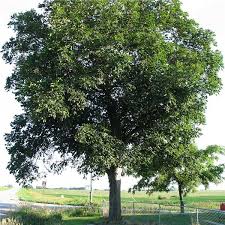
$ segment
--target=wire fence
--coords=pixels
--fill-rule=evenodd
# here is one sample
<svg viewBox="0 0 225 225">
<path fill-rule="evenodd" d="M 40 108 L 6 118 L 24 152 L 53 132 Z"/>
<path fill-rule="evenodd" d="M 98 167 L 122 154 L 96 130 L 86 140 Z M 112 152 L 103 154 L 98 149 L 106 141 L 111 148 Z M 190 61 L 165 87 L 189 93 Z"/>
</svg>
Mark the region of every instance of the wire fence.
<svg viewBox="0 0 225 225">
<path fill-rule="evenodd" d="M 178 205 L 157 204 L 153 203 L 128 202 L 127 202 L 122 202 L 122 214 L 123 218 L 128 224 L 132 225 L 136 224 L 143 225 L 225 225 L 225 212 L 220 210 L 216 210 L 197 208 L 186 206 L 184 206 L 184 212 L 181 212 L 180 206 Z M 108 216 L 108 202 L 103 202 L 103 216 L 106 217 Z"/>
</svg>

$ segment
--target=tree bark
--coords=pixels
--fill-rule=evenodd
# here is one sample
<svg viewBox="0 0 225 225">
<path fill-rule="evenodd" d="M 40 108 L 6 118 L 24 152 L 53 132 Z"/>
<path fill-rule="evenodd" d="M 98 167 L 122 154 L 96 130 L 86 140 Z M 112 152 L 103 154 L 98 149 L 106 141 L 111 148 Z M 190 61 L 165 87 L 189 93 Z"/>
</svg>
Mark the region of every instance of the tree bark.
<svg viewBox="0 0 225 225">
<path fill-rule="evenodd" d="M 109 184 L 110 188 L 109 199 L 109 221 L 112 222 L 120 221 L 121 219 L 121 176 L 121 172 L 119 168 L 115 168 L 111 167 L 108 173 Z"/>
<path fill-rule="evenodd" d="M 180 200 L 180 212 L 183 213 L 184 213 L 184 206 L 183 197 L 183 193 L 181 184 L 178 183 L 179 198 Z"/>
</svg>

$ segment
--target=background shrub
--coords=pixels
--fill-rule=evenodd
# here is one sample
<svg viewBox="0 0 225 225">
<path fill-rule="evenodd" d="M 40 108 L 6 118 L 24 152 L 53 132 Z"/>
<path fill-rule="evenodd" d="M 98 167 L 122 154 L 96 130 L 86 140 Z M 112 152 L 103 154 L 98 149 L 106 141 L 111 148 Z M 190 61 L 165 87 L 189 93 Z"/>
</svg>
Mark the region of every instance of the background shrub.
<svg viewBox="0 0 225 225">
<path fill-rule="evenodd" d="M 16 212 L 12 212 L 10 218 L 11 216 L 11 219 L 18 222 L 19 223 L 14 225 L 61 225 L 62 223 L 62 217 L 61 213 L 57 212 L 54 212 L 50 210 L 42 209 L 35 209 L 27 208 L 23 208 Z M 10 223 L 8 224 L 6 222 L 6 225 L 11 225 Z"/>
</svg>

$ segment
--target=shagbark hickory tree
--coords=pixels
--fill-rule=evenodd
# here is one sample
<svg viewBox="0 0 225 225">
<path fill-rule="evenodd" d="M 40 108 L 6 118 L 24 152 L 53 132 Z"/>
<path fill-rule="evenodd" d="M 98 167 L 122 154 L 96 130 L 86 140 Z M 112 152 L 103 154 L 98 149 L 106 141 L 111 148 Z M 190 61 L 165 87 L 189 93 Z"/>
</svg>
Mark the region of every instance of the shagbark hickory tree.
<svg viewBox="0 0 225 225">
<path fill-rule="evenodd" d="M 6 62 L 15 64 L 14 71 L 7 81 L 6 88 L 12 90 L 23 108 L 24 113 L 17 115 L 12 123 L 12 132 L 6 135 L 7 148 L 11 158 L 8 168 L 20 182 L 32 181 L 38 172 L 38 166 L 35 162 L 41 159 L 47 161 L 54 152 L 58 152 L 61 157 L 61 161 L 51 164 L 52 168 L 57 171 L 68 165 L 74 166 L 81 172 L 86 173 L 91 172 L 96 175 L 107 174 L 109 179 L 110 189 L 109 199 L 110 203 L 109 220 L 118 220 L 121 216 L 120 193 L 120 181 L 118 177 L 118 168 L 133 167 L 132 159 L 143 158 L 147 155 L 162 155 L 163 149 L 159 148 L 161 143 L 169 145 L 172 140 L 177 138 L 177 126 L 185 125 L 185 120 L 191 118 L 192 124 L 188 126 L 184 126 L 182 132 L 204 122 L 203 114 L 208 96 L 218 92 L 221 87 L 221 82 L 217 75 L 222 65 L 221 53 L 215 49 L 214 35 L 211 31 L 203 29 L 181 9 L 181 3 L 176 0 L 147 0 L 143 1 L 117 0 L 53 0 L 42 3 L 37 11 L 33 10 L 13 15 L 9 24 L 14 30 L 16 35 L 3 46 L 3 56 Z"/>
</svg>

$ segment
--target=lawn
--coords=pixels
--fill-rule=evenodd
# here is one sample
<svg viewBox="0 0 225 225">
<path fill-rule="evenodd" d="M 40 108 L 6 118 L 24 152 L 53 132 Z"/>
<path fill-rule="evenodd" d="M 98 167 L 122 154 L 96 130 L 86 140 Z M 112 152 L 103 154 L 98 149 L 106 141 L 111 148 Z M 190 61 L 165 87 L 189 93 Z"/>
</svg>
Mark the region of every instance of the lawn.
<svg viewBox="0 0 225 225">
<path fill-rule="evenodd" d="M 190 225 L 192 224 L 192 220 L 190 215 L 186 214 L 184 215 L 178 215 L 174 216 L 168 215 L 162 215 L 160 219 L 160 223 L 164 225 Z M 128 221 L 128 224 L 151 224 L 155 224 L 159 222 L 159 219 L 158 215 L 138 215 L 134 216 L 126 216 L 122 218 L 126 221 Z M 96 222 L 99 222 L 104 220 L 98 217 L 75 217 L 73 218 L 64 219 L 64 225 L 84 225 Z"/>
<path fill-rule="evenodd" d="M 79 205 L 84 205 L 88 204 L 89 195 L 88 191 L 73 190 L 55 189 L 21 189 L 18 193 L 19 199 L 24 201 L 39 202 L 60 204 Z M 208 208 L 219 209 L 220 202 L 225 202 L 225 191 L 202 191 L 189 194 L 188 196 L 184 198 L 186 205 L 188 205 L 203 208 Z M 149 196 L 144 192 L 138 192 L 134 195 L 123 190 L 122 195 L 122 202 L 130 202 L 135 200 L 136 202 L 149 203 L 175 204 L 179 204 L 178 194 L 177 192 L 161 193 L 155 193 Z M 108 201 L 108 191 L 93 191 L 93 200 L 96 205 L 101 205 L 103 200 Z"/>
<path fill-rule="evenodd" d="M 175 215 L 169 214 L 167 215 L 161 215 L 160 218 L 160 224 L 167 225 L 191 225 L 192 223 L 192 219 L 190 214 L 185 214 L 183 215 L 179 214 Z M 157 224 L 159 221 L 159 216 L 157 215 L 137 215 L 135 216 L 128 216 L 124 217 L 124 220 L 131 222 L 129 223 L 142 224 Z"/>
<path fill-rule="evenodd" d="M 63 225 L 85 225 L 93 223 L 102 221 L 103 220 L 99 217 L 64 217 L 63 220 Z"/>
<path fill-rule="evenodd" d="M 22 208 L 17 211 L 11 213 L 9 216 L 12 220 L 16 220 L 16 223 L 8 223 L 10 222 L 2 223 L 0 221 L 0 225 L 83 225 L 92 224 L 98 222 L 104 222 L 104 220 L 101 216 L 99 212 L 94 210 L 87 207 L 88 208 L 81 208 L 62 210 L 53 211 L 48 209 L 28 208 Z M 206 210 L 199 210 L 198 215 L 196 212 L 191 212 L 182 214 L 178 213 L 164 212 L 154 214 L 132 215 L 124 215 L 122 225 L 126 220 L 126 224 L 137 224 L 142 225 L 153 224 L 157 224 L 160 222 L 161 225 L 195 225 L 197 220 L 201 225 L 209 224 L 207 223 L 213 224 L 224 224 L 225 220 L 225 214 L 216 212 L 212 210 L 210 212 Z M 198 216 L 198 221 L 197 218 L 197 214 Z"/>
</svg>

